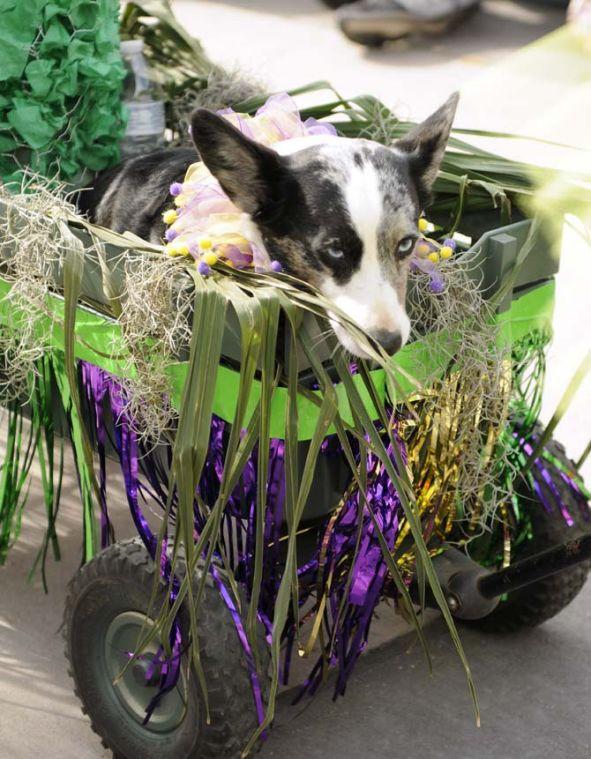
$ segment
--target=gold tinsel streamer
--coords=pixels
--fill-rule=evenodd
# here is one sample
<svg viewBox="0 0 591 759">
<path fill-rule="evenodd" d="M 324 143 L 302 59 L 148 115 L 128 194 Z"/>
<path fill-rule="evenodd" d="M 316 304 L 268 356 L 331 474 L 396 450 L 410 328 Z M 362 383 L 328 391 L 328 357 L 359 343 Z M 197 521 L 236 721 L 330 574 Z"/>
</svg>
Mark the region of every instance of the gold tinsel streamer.
<svg viewBox="0 0 591 759">
<path fill-rule="evenodd" d="M 495 481 L 496 451 L 501 431 L 507 417 L 511 383 L 510 365 L 507 361 L 494 394 L 487 394 L 484 390 L 489 378 L 464 377 L 459 371 L 449 375 L 428 392 L 415 396 L 409 404 L 416 414 L 404 421 L 400 428 L 407 452 L 407 463 L 416 494 L 417 509 L 423 526 L 423 534 L 434 555 L 460 519 L 465 525 L 466 536 L 473 535 L 489 515 L 487 509 L 495 504 L 493 493 L 498 486 Z M 416 562 L 408 524 L 404 521 L 401 526 L 395 549 L 396 560 L 402 571 L 411 573 Z M 468 436 L 481 450 L 475 467 L 473 453 L 466 446 Z M 482 393 L 475 392 L 473 386 L 468 393 L 467 383 L 482 383 Z M 502 497 L 495 499 L 502 503 Z"/>
</svg>

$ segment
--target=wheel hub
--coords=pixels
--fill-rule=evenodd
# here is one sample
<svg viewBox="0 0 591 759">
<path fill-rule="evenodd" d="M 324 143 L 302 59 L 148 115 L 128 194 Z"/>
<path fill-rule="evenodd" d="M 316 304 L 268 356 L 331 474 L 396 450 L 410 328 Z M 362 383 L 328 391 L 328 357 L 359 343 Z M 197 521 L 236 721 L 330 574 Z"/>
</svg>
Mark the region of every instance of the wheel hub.
<svg viewBox="0 0 591 759">
<path fill-rule="evenodd" d="M 162 668 L 160 662 L 151 654 L 144 654 L 141 660 L 137 660 L 131 667 L 132 674 L 135 681 L 138 685 L 143 687 L 150 686 L 155 686 L 159 684 Z"/>
<path fill-rule="evenodd" d="M 106 673 L 117 699 L 123 708 L 141 726 L 146 716 L 146 709 L 150 701 L 159 693 L 162 664 L 159 656 L 160 640 L 152 640 L 131 664 L 126 667 L 137 648 L 142 631 L 153 629 L 153 622 L 140 612 L 128 611 L 116 616 L 109 625 L 105 638 L 104 652 Z M 185 714 L 185 704 L 182 691 L 182 678 L 173 690 L 163 696 L 144 728 L 152 732 L 163 733 L 172 731 L 180 724 Z"/>
</svg>

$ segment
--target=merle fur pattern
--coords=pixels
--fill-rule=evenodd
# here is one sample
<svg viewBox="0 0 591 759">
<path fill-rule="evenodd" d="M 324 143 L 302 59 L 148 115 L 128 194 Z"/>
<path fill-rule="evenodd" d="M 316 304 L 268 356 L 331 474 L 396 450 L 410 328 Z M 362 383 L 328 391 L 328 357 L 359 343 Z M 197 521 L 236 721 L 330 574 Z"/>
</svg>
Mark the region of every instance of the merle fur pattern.
<svg viewBox="0 0 591 759">
<path fill-rule="evenodd" d="M 161 150 L 142 156 L 126 160 L 121 164 L 98 174 L 93 187 L 80 193 L 78 204 L 80 211 L 87 214 L 91 221 L 120 233 L 129 231 L 153 243 L 161 243 L 166 228 L 162 220 L 162 212 L 170 206 L 169 186 L 174 182 L 182 182 L 188 167 L 198 159 L 193 147 Z"/>
<path fill-rule="evenodd" d="M 354 320 L 390 353 L 396 351 L 408 338 L 410 326 L 404 305 L 410 253 L 418 236 L 417 221 L 422 210 L 426 207 L 446 146 L 458 99 L 455 94 L 427 120 L 416 126 L 390 148 L 368 140 L 321 136 L 287 141 L 270 149 L 250 140 L 225 119 L 199 108 L 192 116 L 192 135 L 198 153 L 191 149 L 165 150 L 130 160 L 100 175 L 92 189 L 82 195 L 80 207 L 95 222 L 119 232 L 127 230 L 153 242 L 161 242 L 164 231 L 161 214 L 170 204 L 169 185 L 176 181 L 181 182 L 189 165 L 200 157 L 238 208 L 249 216 L 253 236 L 271 260 L 280 260 L 285 270 L 318 289 L 336 305 L 331 322 L 340 341 L 353 355 L 365 354 L 339 322 L 339 310 Z"/>
</svg>

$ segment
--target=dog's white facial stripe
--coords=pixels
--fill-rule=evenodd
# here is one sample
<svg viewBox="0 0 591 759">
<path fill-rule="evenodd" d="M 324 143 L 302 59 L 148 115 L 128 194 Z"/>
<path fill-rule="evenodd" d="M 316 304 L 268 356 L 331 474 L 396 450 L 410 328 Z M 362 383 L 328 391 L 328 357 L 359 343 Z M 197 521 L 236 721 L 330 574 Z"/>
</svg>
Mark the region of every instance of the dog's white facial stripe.
<svg viewBox="0 0 591 759">
<path fill-rule="evenodd" d="M 321 289 L 339 308 L 353 319 L 370 334 L 383 332 L 400 334 L 403 344 L 407 341 L 410 331 L 410 322 L 396 291 L 390 282 L 385 267 L 394 263 L 381 260 L 378 244 L 378 236 L 384 213 L 384 203 L 378 174 L 372 163 L 365 161 L 360 165 L 353 161 L 347 168 L 348 175 L 344 195 L 346 206 L 351 222 L 364 246 L 359 268 L 345 284 L 339 284 L 331 277 L 325 277 Z M 355 352 L 359 352 L 351 345 L 347 345 L 350 341 L 339 324 L 333 324 L 340 340 Z"/>
<path fill-rule="evenodd" d="M 350 168 L 350 173 L 345 190 L 345 196 L 346 206 L 353 225 L 363 244 L 364 254 L 362 264 L 368 263 L 374 271 L 378 264 L 377 235 L 383 212 L 383 200 L 375 168 L 370 163 L 363 163 L 361 167 L 354 165 Z"/>
</svg>

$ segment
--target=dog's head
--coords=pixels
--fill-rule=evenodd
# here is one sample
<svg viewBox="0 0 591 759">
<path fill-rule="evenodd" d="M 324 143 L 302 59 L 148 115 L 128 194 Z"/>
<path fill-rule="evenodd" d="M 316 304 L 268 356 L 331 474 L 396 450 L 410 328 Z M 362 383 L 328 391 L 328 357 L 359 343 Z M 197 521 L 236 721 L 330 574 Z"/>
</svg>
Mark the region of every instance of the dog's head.
<svg viewBox="0 0 591 759">
<path fill-rule="evenodd" d="M 368 140 L 321 136 L 290 140 L 269 149 L 249 139 L 223 118 L 200 108 L 192 116 L 192 135 L 200 156 L 235 205 L 249 214 L 271 259 L 278 260 L 288 272 L 316 287 L 392 354 L 407 341 L 411 324 L 404 308 L 409 259 L 418 236 L 418 217 L 426 205 L 445 150 L 459 96 L 453 95 L 442 107 L 389 148 Z M 364 356 L 363 350 L 334 319 L 332 323 L 341 344 L 355 355 Z"/>
</svg>

